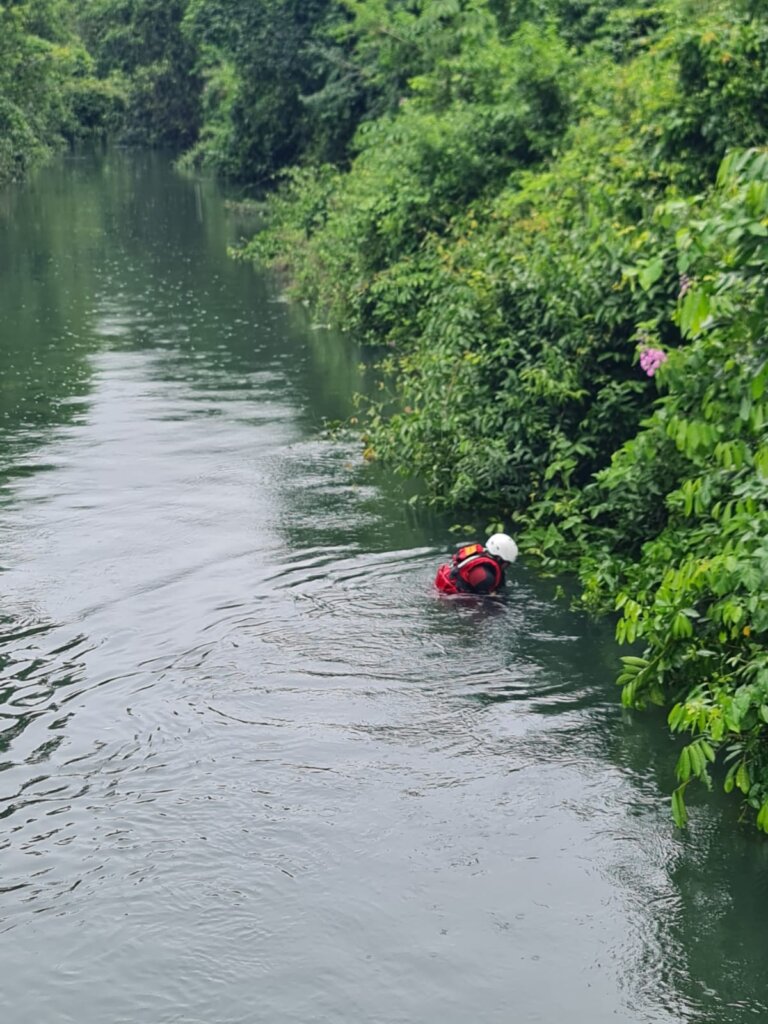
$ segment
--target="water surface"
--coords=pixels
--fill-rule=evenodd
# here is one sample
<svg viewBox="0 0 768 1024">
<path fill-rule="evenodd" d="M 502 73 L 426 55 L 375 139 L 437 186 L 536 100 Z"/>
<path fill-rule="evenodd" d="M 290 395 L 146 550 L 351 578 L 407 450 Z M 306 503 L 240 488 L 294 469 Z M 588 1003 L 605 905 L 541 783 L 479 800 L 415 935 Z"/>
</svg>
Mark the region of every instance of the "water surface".
<svg viewBox="0 0 768 1024">
<path fill-rule="evenodd" d="M 177 175 L 163 158 L 115 154 L 66 161 L 0 197 L 0 945 L 3 1019 L 12 1024 L 377 1024 L 733 1022 L 768 1020 L 763 950 L 767 844 L 737 822 L 733 802 L 703 801 L 686 836 L 672 829 L 667 805 L 676 754 L 659 718 L 621 713 L 613 684 L 617 654 L 610 628 L 569 612 L 524 564 L 515 568 L 505 604 L 437 601 L 429 582 L 450 538 L 446 524 L 414 518 L 394 483 L 361 460 L 357 445 L 325 439 L 322 423 L 350 415 L 352 392 L 366 385 L 354 343 L 317 326 L 281 299 L 279 284 L 225 258 L 241 227 L 211 186 Z"/>
</svg>

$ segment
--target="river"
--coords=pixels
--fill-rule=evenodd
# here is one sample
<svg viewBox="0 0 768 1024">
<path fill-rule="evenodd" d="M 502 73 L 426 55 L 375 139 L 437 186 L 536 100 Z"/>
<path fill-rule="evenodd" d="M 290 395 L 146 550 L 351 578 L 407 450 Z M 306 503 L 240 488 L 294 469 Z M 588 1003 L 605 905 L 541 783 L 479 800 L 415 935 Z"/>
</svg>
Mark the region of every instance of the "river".
<svg viewBox="0 0 768 1024">
<path fill-rule="evenodd" d="M 352 393 L 371 384 L 356 347 L 282 300 L 278 283 L 225 256 L 243 226 L 212 185 L 175 173 L 166 158 L 115 152 L 63 160 L 0 197 L 0 949 L 3 1020 L 10 1024 L 572 1024 L 768 1021 L 763 952 L 768 842 L 737 821 L 737 803 L 718 796 L 694 798 L 690 831 L 674 830 L 668 808 L 676 751 L 659 715 L 622 712 L 613 682 L 618 654 L 610 626 L 576 614 L 525 563 L 514 566 L 506 602 L 472 605 L 436 599 L 429 586 L 436 566 L 455 539 L 443 521 L 413 515 L 394 481 L 363 461 L 355 442 L 324 437 L 323 424 L 352 414 Z"/>
</svg>

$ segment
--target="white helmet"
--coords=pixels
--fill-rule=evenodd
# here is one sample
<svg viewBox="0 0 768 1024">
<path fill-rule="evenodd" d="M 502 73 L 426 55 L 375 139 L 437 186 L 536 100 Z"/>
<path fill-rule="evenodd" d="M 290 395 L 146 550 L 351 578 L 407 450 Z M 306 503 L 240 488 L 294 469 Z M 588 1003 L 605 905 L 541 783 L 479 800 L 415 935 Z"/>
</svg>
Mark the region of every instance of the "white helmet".
<svg viewBox="0 0 768 1024">
<path fill-rule="evenodd" d="M 488 538 L 485 544 L 486 550 L 492 555 L 509 563 L 514 563 L 518 555 L 518 548 L 514 540 L 509 536 L 503 533 L 497 533 Z"/>
</svg>

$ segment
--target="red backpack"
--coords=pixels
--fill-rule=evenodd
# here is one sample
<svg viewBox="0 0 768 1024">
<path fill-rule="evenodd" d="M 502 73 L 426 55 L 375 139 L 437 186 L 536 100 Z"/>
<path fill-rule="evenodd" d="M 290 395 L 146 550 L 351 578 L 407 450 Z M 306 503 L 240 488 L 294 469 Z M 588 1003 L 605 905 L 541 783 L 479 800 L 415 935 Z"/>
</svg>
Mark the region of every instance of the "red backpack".
<svg viewBox="0 0 768 1024">
<path fill-rule="evenodd" d="M 438 570 L 435 582 L 436 587 L 443 592 L 449 594 L 462 593 L 472 593 L 472 586 L 462 571 L 479 564 L 483 564 L 491 568 L 495 576 L 495 580 L 492 590 L 496 590 L 503 582 L 504 577 L 503 572 L 497 561 L 487 553 L 483 545 L 475 543 L 463 546 L 456 551 L 452 557 L 451 564 L 442 565 Z"/>
</svg>

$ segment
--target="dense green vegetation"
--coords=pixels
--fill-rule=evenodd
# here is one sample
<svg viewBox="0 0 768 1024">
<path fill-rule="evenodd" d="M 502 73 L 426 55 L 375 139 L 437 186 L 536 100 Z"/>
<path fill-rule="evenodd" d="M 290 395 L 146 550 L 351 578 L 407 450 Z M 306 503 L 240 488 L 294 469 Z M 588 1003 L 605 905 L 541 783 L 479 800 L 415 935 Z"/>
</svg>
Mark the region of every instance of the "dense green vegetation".
<svg viewBox="0 0 768 1024">
<path fill-rule="evenodd" d="M 201 85 L 197 51 L 180 30 L 187 0 L 19 0 L 8 0 L 0 5 L 0 182 L 23 178 L 29 168 L 63 144 L 108 136 L 123 141 L 182 148 L 195 142 L 199 130 Z"/>
<path fill-rule="evenodd" d="M 122 141 L 179 148 L 191 145 L 195 141 L 200 125 L 200 80 L 198 75 L 196 50 L 182 30 L 182 21 L 186 12 L 187 0 L 84 0 L 76 5 L 78 28 L 94 60 L 99 78 L 113 84 L 122 97 L 122 112 L 116 131 Z"/>
<path fill-rule="evenodd" d="M 411 39 L 420 62 L 394 110 L 360 124 L 350 167 L 307 164 L 291 173 L 272 205 L 272 225 L 247 251 L 290 269 L 295 294 L 326 308 L 334 319 L 383 346 L 381 403 L 368 406 L 368 453 L 425 482 L 430 500 L 456 508 L 502 510 L 525 544 L 550 569 L 578 566 L 585 604 L 596 610 L 618 609 L 617 638 L 643 652 L 625 657 L 621 678 L 626 705 L 666 704 L 672 730 L 687 733 L 672 810 L 680 824 L 686 819 L 684 792 L 695 777 L 709 784 L 712 761 L 723 762 L 725 789 L 738 788 L 768 832 L 768 656 L 764 647 L 768 621 L 768 458 L 765 279 L 768 227 L 768 29 L 757 9 L 735 3 L 692 5 L 670 0 L 651 6 L 546 4 L 528 9 L 487 3 L 349 4 L 373 74 L 384 80 L 391 66 L 381 38 Z M 436 11 L 426 49 L 418 49 L 420 19 Z"/>
<path fill-rule="evenodd" d="M 104 93 L 101 85 L 96 86 L 92 78 L 92 61 L 74 31 L 71 6 L 66 0 L 20 0 L 0 4 L 0 182 L 23 177 L 30 166 L 41 159 L 65 137 L 74 138 L 81 130 L 77 111 L 82 94 L 93 88 L 95 96 Z"/>
<path fill-rule="evenodd" d="M 684 794 L 694 778 L 709 784 L 713 761 L 727 789 L 738 789 L 768 832 L 768 425 L 765 274 L 768 255 L 768 23 L 762 2 L 745 0 L 595 0 L 172 0 L 27 0 L 0 7 L 4 61 L 0 68 L 0 176 L 15 175 L 57 139 L 109 132 L 125 140 L 186 150 L 185 163 L 258 187 L 281 185 L 270 199 L 270 224 L 241 254 L 287 270 L 294 293 L 380 348 L 381 402 L 365 402 L 367 453 L 422 481 L 429 502 L 503 517 L 546 569 L 577 568 L 589 609 L 618 612 L 617 637 L 639 653 L 626 656 L 621 676 L 626 705 L 666 705 L 672 730 L 686 734 L 673 806 L 678 823 L 686 820 Z"/>
</svg>

